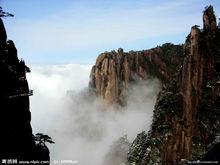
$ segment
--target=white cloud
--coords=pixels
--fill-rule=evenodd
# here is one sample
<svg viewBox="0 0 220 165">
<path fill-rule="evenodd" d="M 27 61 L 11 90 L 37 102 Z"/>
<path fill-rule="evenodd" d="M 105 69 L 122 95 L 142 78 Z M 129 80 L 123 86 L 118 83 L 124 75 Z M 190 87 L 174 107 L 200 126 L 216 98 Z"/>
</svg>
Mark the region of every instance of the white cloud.
<svg viewBox="0 0 220 165">
<path fill-rule="evenodd" d="M 79 161 L 78 165 L 92 164 L 101 165 L 104 157 L 113 141 L 127 133 L 130 141 L 132 141 L 140 131 L 148 129 L 150 124 L 157 92 L 159 88 L 159 84 L 156 80 L 150 81 L 131 87 L 128 99 L 128 106 L 119 111 L 114 111 L 110 110 L 102 111 L 103 106 L 100 100 L 92 95 L 88 95 L 88 91 L 85 89 L 87 86 L 89 78 L 89 74 L 91 66 L 68 64 L 70 65 L 54 66 L 38 66 L 32 67 L 32 73 L 28 77 L 30 88 L 34 90 L 34 94 L 31 98 L 32 126 L 35 133 L 42 132 L 51 136 L 56 143 L 54 145 L 50 145 L 51 157 L 52 163 L 54 159 L 59 160 L 65 159 Z M 70 90 L 73 90 L 68 95 L 65 93 Z"/>
<path fill-rule="evenodd" d="M 77 14 L 77 15 L 72 14 L 72 17 L 68 16 L 69 12 L 54 16 L 51 16 L 33 23 L 34 22 L 27 22 L 15 28 L 19 33 L 24 40 L 29 41 L 27 46 L 31 46 L 35 51 L 42 49 L 46 51 L 55 49 L 62 50 L 68 49 L 72 48 L 87 47 L 104 44 L 111 44 L 115 42 L 127 42 L 138 39 L 144 37 L 153 37 L 178 33 L 185 31 L 186 25 L 180 22 L 181 17 L 179 18 L 168 18 L 169 14 L 167 12 L 171 7 L 167 8 L 157 7 L 151 9 L 145 6 L 141 8 L 130 10 L 123 9 L 114 11 L 110 13 L 103 11 L 93 13 L 90 9 L 85 8 L 80 11 L 77 9 L 79 13 L 86 12 L 83 16 Z M 180 23 L 174 25 L 174 22 Z M 151 14 L 154 13 L 154 16 Z M 182 19 L 184 20 L 188 18 Z"/>
</svg>

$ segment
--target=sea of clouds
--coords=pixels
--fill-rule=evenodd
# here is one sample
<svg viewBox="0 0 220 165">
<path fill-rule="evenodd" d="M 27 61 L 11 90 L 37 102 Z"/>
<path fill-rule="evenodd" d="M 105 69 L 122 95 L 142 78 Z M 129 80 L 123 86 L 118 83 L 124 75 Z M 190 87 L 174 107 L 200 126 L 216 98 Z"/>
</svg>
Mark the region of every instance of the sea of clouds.
<svg viewBox="0 0 220 165">
<path fill-rule="evenodd" d="M 72 164 L 85 165 L 102 165 L 105 156 L 108 152 L 113 142 L 117 140 L 120 137 L 127 135 L 129 141 L 132 142 L 138 133 L 144 130 L 148 130 L 152 120 L 153 110 L 157 94 L 160 88 L 160 83 L 156 80 L 151 80 L 131 86 L 127 98 L 127 106 L 119 110 L 115 110 L 111 108 L 103 108 L 102 100 L 88 93 L 89 73 L 90 75 L 91 65 L 68 64 L 66 65 L 38 66 L 32 66 L 31 68 L 32 72 L 27 75 L 30 88 L 34 90 L 34 94 L 30 99 L 32 118 L 31 122 L 34 133 L 43 133 L 51 136 L 55 143 L 56 144 L 49 144 L 51 155 L 51 162 L 65 160 L 72 160 Z"/>
</svg>

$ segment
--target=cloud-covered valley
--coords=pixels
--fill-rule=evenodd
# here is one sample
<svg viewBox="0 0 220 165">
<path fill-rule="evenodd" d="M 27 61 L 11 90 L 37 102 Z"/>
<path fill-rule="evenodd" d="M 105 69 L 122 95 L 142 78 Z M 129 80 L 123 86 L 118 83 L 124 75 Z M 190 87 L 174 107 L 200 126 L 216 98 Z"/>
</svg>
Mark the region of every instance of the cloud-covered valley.
<svg viewBox="0 0 220 165">
<path fill-rule="evenodd" d="M 113 142 L 123 135 L 128 135 L 128 139 L 131 143 L 138 133 L 149 128 L 152 117 L 154 104 L 156 100 L 156 96 L 159 90 L 159 82 L 156 80 L 149 81 L 130 87 L 127 106 L 117 111 L 103 106 L 101 99 L 89 94 L 87 88 L 88 88 L 89 76 L 91 67 L 90 65 L 68 64 L 69 65 L 46 66 L 32 66 L 32 72 L 27 76 L 30 88 L 34 90 L 34 94 L 31 98 L 32 125 L 34 134 L 39 132 L 50 135 L 56 143 L 49 146 L 51 154 L 51 161 L 58 160 L 69 160 L 78 161 L 78 164 L 83 165 L 91 164 L 94 165 L 102 165 L 105 156 Z"/>
</svg>

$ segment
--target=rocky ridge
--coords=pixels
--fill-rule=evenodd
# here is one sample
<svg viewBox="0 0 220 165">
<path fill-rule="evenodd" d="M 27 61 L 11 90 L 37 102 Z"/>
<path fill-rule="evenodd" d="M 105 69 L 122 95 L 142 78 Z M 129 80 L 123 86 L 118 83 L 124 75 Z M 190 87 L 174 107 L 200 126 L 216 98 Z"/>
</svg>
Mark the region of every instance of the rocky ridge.
<svg viewBox="0 0 220 165">
<path fill-rule="evenodd" d="M 118 51 L 105 52 L 98 56 L 96 63 L 92 68 L 90 79 L 89 87 L 96 95 L 101 97 L 109 106 L 114 104 L 119 105 L 126 105 L 126 97 L 129 86 L 136 83 L 141 81 L 145 81 L 151 78 L 157 78 L 165 84 L 169 81 L 169 79 L 176 71 L 180 66 L 181 62 L 183 58 L 183 45 L 175 45 L 168 43 L 149 50 L 137 51 L 124 52 L 122 48 L 119 48 Z"/>
<path fill-rule="evenodd" d="M 207 6 L 203 13 L 203 28 L 201 29 L 196 25 L 191 28 L 191 31 L 183 45 L 178 45 L 166 44 L 149 50 L 124 52 L 122 48 L 117 51 L 107 52 L 103 53 L 97 58 L 96 63 L 93 67 L 91 73 L 90 87 L 95 94 L 103 99 L 109 105 L 115 104 L 123 106 L 126 105 L 126 95 L 130 85 L 134 83 L 146 80 L 150 78 L 157 78 L 162 82 L 162 87 L 155 106 L 153 119 L 150 131 L 140 133 L 131 145 L 127 159 L 127 165 L 166 164 L 179 164 L 183 160 L 193 160 L 197 159 L 204 160 L 219 160 L 219 141 L 220 125 L 220 93 L 219 95 L 220 87 L 220 29 L 216 22 L 216 18 L 212 6 Z M 207 146 L 213 146 L 211 149 Z"/>
<path fill-rule="evenodd" d="M 183 61 L 182 68 L 176 76 L 172 78 L 172 83 L 166 85 L 166 86 L 159 94 L 155 107 L 153 121 L 151 129 L 148 133 L 143 132 L 137 136 L 130 149 L 128 156 L 128 164 L 132 164 L 141 165 L 158 163 L 159 164 L 179 164 L 183 159 L 190 160 L 202 159 L 205 160 L 219 160 L 219 155 L 214 155 L 210 156 L 208 147 L 213 145 L 220 132 L 220 104 L 219 100 L 220 76 L 219 72 L 220 62 L 220 30 L 216 24 L 216 18 L 214 14 L 213 7 L 209 5 L 203 13 L 203 29 L 201 29 L 197 26 L 193 26 L 184 46 L 185 57 Z M 219 154 L 219 141 L 212 153 Z"/>
</svg>

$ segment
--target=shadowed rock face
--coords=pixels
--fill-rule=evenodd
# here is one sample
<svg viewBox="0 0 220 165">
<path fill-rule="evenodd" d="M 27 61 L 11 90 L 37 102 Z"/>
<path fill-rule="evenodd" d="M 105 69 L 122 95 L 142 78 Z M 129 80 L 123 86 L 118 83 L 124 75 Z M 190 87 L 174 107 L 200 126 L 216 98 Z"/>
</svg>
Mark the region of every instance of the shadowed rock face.
<svg viewBox="0 0 220 165">
<path fill-rule="evenodd" d="M 7 38 L 6 32 L 4 26 L 3 22 L 4 21 L 0 20 L 0 37 L 1 35 L 0 40 L 0 46 L 3 46 L 1 47 L 5 46 L 5 45 Z"/>
<path fill-rule="evenodd" d="M 203 29 L 206 30 L 214 32 L 216 29 L 216 18 L 214 13 L 213 8 L 211 8 L 210 6 L 206 8 L 203 15 Z"/>
<path fill-rule="evenodd" d="M 7 41 L 7 37 L 5 29 L 2 21 L 0 17 L 0 78 L 1 76 L 0 83 L 0 129 L 1 133 L 0 144 L 0 159 L 7 159 L 30 160 L 49 160 L 49 152 L 47 148 L 43 148 L 36 145 L 32 133 L 32 129 L 30 124 L 31 118 L 31 114 L 29 108 L 29 96 L 33 93 L 29 90 L 28 83 L 26 77 L 26 72 L 29 72 L 31 70 L 25 65 L 24 61 L 18 59 L 17 54 L 17 50 L 12 40 Z"/>
<path fill-rule="evenodd" d="M 184 46 L 185 56 L 183 61 L 182 68 L 176 76 L 172 77 L 172 83 L 166 85 L 166 86 L 159 94 L 155 107 L 152 127 L 149 133 L 145 133 L 146 138 L 140 142 L 134 141 L 130 150 L 128 157 L 128 163 L 145 164 L 154 160 L 161 164 L 177 164 L 182 159 L 197 159 L 207 152 L 207 145 L 212 144 L 220 130 L 220 92 L 220 76 L 219 72 L 220 62 L 220 31 L 216 25 L 216 19 L 211 5 L 203 13 L 204 26 L 202 31 L 196 26 L 192 27 L 191 32 L 188 36 Z M 135 159 L 133 155 L 138 150 L 134 148 L 138 145 L 142 145 L 142 150 L 141 148 L 139 159 Z M 205 154 L 205 160 L 212 160 L 212 158 Z M 155 141 L 155 138 L 158 143 L 148 143 L 147 145 L 143 146 L 147 142 Z M 219 156 L 213 155 L 211 157 L 217 157 Z M 218 153 L 213 151 L 210 153 Z"/>
<path fill-rule="evenodd" d="M 165 84 L 169 81 L 169 79 L 176 71 L 180 66 L 183 56 L 183 49 L 182 45 L 174 45 L 168 43 L 149 50 L 124 52 L 120 47 L 117 52 L 115 51 L 102 53 L 97 59 L 95 64 L 92 69 L 90 77 L 90 88 L 99 96 L 109 105 L 114 105 L 112 104 L 121 105 L 126 105 L 126 95 L 130 84 L 132 84 L 152 78 L 157 78 Z"/>
</svg>

